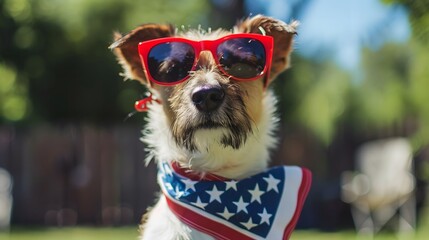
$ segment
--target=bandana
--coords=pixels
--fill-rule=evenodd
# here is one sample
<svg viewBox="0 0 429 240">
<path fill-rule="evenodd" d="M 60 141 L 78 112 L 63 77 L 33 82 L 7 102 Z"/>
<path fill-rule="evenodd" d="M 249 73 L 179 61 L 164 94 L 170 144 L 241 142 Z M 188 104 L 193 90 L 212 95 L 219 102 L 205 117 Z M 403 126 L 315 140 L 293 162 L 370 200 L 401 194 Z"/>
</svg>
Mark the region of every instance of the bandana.
<svg viewBox="0 0 429 240">
<path fill-rule="evenodd" d="M 237 180 L 226 179 L 215 175 L 209 174 L 203 177 L 187 173 L 176 165 L 171 166 L 167 163 L 159 163 L 158 181 L 165 196 L 170 209 L 179 219 L 190 226 L 215 238 L 224 240 L 233 239 L 288 239 L 295 227 L 311 184 L 311 172 L 307 169 L 294 166 L 283 166 L 275 167 L 245 179 Z"/>
</svg>

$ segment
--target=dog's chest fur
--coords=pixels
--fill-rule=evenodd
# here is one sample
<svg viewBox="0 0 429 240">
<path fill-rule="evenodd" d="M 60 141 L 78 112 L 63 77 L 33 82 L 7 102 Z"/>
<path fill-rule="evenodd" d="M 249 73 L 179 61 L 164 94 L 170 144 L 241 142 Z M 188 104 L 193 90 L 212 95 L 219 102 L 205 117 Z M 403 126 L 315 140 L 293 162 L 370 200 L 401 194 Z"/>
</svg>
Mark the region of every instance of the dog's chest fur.
<svg viewBox="0 0 429 240">
<path fill-rule="evenodd" d="M 238 178 L 247 176 L 259 172 L 267 167 L 269 156 L 269 150 L 275 146 L 276 141 L 273 132 L 276 128 L 278 122 L 274 114 L 276 100 L 271 91 L 267 91 L 263 99 L 264 112 L 259 125 L 255 126 L 257 130 L 255 134 L 250 137 L 243 146 L 238 150 L 223 147 L 219 140 L 222 138 L 222 130 L 213 131 L 207 130 L 202 130 L 196 134 L 196 142 L 198 142 L 199 148 L 206 151 L 195 152 L 191 152 L 177 146 L 169 129 L 169 125 L 161 105 L 156 105 L 152 106 L 142 140 L 150 150 L 150 158 L 154 158 L 158 161 L 164 161 L 168 162 L 178 158 L 187 159 L 191 166 L 197 166 L 201 169 L 220 169 L 216 171 L 209 171 L 212 173 L 221 174 L 226 177 L 233 178 Z M 143 236 L 142 239 L 214 239 L 209 236 L 185 225 L 170 211 L 166 203 L 164 196 L 160 196 L 160 199 L 154 208 L 150 211 L 146 217 L 146 222 L 142 227 Z"/>
</svg>

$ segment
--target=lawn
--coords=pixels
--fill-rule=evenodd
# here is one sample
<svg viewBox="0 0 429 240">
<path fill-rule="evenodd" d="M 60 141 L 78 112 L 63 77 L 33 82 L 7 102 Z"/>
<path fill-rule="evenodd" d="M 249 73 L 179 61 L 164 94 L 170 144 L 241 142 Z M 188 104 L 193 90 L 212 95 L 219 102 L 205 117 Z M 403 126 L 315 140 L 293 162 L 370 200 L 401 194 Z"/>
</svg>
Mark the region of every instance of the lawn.
<svg viewBox="0 0 429 240">
<path fill-rule="evenodd" d="M 120 240 L 124 239 L 137 240 L 138 234 L 138 230 L 137 226 L 135 227 L 121 227 L 109 228 L 87 227 L 58 228 L 12 228 L 11 233 L 0 232 L 0 240 L 96 240 L 100 239 L 105 240 Z"/>
<path fill-rule="evenodd" d="M 96 240 L 100 239 L 105 240 L 124 240 L 128 239 L 133 240 L 137 240 L 138 234 L 137 227 L 100 228 L 94 227 L 75 227 L 71 228 L 13 228 L 10 233 L 0 232 L 0 240 Z M 334 232 L 323 232 L 307 230 L 297 230 L 292 235 L 291 240 L 343 240 L 356 239 L 356 236 L 353 230 Z M 419 229 L 415 236 L 409 236 L 400 239 L 408 239 L 425 240 L 429 239 L 429 229 L 425 227 Z M 375 240 L 394 240 L 398 239 L 393 233 L 383 233 L 376 236 Z"/>
<path fill-rule="evenodd" d="M 96 240 L 100 239 L 105 240 L 137 240 L 139 235 L 137 226 L 131 226 L 127 227 L 78 227 L 56 228 L 30 228 L 14 227 L 8 232 L 0 232 L 0 240 Z M 290 240 L 348 240 L 350 239 L 369 240 L 369 238 L 357 238 L 353 229 L 334 232 L 322 232 L 314 230 L 298 230 L 293 233 Z M 413 235 L 406 235 L 399 238 L 395 234 L 388 232 L 383 232 L 380 234 L 376 235 L 375 240 L 395 240 L 399 239 L 404 240 L 425 240 L 429 239 L 429 214 L 426 212 L 420 222 L 417 232 Z"/>
</svg>

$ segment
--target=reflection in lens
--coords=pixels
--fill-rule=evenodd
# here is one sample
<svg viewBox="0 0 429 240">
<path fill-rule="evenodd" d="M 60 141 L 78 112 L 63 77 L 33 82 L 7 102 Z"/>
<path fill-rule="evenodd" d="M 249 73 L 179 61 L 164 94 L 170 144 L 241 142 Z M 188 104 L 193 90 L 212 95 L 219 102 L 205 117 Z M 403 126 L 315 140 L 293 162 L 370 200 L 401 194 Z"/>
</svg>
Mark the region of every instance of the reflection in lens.
<svg viewBox="0 0 429 240">
<path fill-rule="evenodd" d="M 154 79 L 160 82 L 167 83 L 171 83 L 179 81 L 188 76 L 189 72 L 192 68 L 193 63 L 195 58 L 194 49 L 188 44 L 180 42 L 167 42 L 169 43 L 164 43 L 154 46 L 150 51 L 148 55 L 148 70 Z"/>
<path fill-rule="evenodd" d="M 217 56 L 221 65 L 225 72 L 236 78 L 247 79 L 251 78 L 256 77 L 262 74 L 264 69 L 265 65 L 266 58 L 265 49 L 261 42 L 254 39 L 246 38 L 237 38 L 228 40 L 219 45 L 217 51 Z"/>
</svg>

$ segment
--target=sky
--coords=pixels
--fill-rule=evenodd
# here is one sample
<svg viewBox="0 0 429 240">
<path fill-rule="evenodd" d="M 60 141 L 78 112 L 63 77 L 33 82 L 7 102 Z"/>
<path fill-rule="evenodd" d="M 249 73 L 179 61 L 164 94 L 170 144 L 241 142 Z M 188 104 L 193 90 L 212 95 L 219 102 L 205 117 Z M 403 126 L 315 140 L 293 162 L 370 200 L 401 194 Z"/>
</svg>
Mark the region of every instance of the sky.
<svg viewBox="0 0 429 240">
<path fill-rule="evenodd" d="M 298 35 L 295 48 L 298 53 L 304 56 L 315 58 L 332 57 L 337 64 L 345 69 L 349 70 L 353 70 L 359 67 L 362 47 L 368 47 L 374 49 L 378 48 L 387 42 L 396 42 L 401 43 L 405 42 L 409 39 L 411 32 L 410 27 L 405 9 L 399 6 L 382 4 L 377 0 L 312 0 L 306 7 L 302 15 L 294 17 L 301 22 L 298 32 Z M 292 6 L 300 0 L 246 0 L 246 6 L 248 13 L 252 15 L 260 13 L 264 14 L 289 22 L 293 19 Z"/>
</svg>

